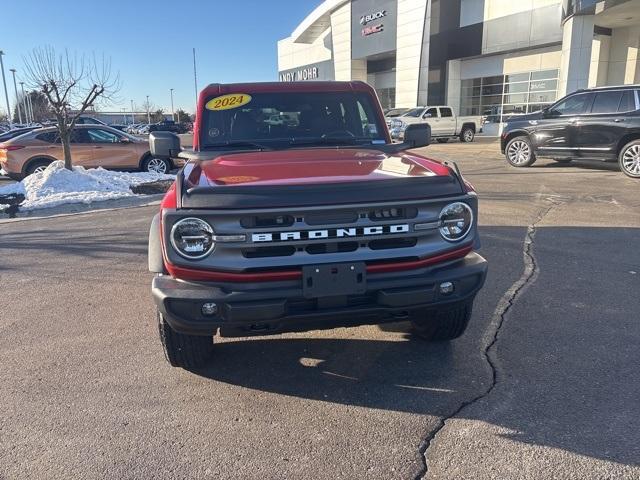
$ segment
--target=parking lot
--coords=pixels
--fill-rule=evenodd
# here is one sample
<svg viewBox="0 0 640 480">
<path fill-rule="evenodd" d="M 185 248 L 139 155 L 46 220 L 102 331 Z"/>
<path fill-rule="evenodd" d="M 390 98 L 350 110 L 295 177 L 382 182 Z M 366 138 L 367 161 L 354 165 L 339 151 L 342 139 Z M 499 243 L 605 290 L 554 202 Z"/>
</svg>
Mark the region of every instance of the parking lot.
<svg viewBox="0 0 640 480">
<path fill-rule="evenodd" d="M 0 478 L 359 478 L 516 479 L 523 478 L 640 479 L 640 352 L 640 248 L 640 199 L 637 182 L 619 172 L 616 164 L 577 162 L 565 166 L 545 159 L 526 169 L 508 168 L 496 142 L 481 138 L 472 144 L 454 143 L 431 145 L 422 151 L 435 159 L 455 160 L 480 196 L 481 253 L 491 262 L 487 284 L 478 296 L 471 324 L 465 335 L 448 346 L 428 344 L 413 337 L 404 323 L 243 339 L 218 339 L 214 360 L 197 374 L 170 368 L 164 360 L 159 342 L 146 262 L 148 226 L 157 206 L 0 223 L 0 282 L 2 289 L 0 352 L 3 412 L 0 418 Z"/>
</svg>

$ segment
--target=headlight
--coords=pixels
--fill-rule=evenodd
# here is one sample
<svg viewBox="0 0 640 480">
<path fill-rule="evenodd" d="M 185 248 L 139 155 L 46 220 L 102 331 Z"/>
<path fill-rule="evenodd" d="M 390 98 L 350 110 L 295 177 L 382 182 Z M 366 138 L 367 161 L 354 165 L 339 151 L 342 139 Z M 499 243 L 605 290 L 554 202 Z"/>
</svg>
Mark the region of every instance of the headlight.
<svg viewBox="0 0 640 480">
<path fill-rule="evenodd" d="M 172 228 L 170 236 L 171 244 L 178 254 L 187 259 L 199 259 L 203 258 L 211 253 L 215 246 L 213 229 L 206 221 L 196 218 L 184 218 L 175 223 Z"/>
<path fill-rule="evenodd" d="M 473 223 L 473 214 L 472 210 L 466 203 L 460 202 L 455 202 L 446 206 L 441 210 L 439 218 L 440 222 L 440 226 L 439 230 L 442 237 L 448 241 L 455 242 L 463 239 L 469 232 Z"/>
<path fill-rule="evenodd" d="M 403 128 L 405 127 L 405 123 L 401 120 L 395 119 L 396 120 L 392 120 L 392 127 L 395 128 Z"/>
</svg>

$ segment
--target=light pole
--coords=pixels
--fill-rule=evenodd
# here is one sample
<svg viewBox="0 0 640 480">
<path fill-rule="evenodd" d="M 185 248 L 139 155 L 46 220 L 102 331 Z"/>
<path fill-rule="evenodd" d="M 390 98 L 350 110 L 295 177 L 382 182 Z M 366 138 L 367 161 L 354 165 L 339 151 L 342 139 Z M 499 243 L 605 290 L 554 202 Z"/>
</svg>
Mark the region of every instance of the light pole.
<svg viewBox="0 0 640 480">
<path fill-rule="evenodd" d="M 147 116 L 148 123 L 149 125 L 151 124 L 150 119 L 150 108 L 149 99 L 149 95 L 147 95 L 146 98 Z"/>
<path fill-rule="evenodd" d="M 27 107 L 27 103 L 26 96 L 24 90 L 24 82 L 19 82 L 21 86 L 21 89 L 23 97 L 23 104 L 26 122 L 29 124 L 31 123 L 31 118 L 30 120 L 29 112 Z"/>
<path fill-rule="evenodd" d="M 12 72 L 13 78 L 14 87 L 15 95 L 15 103 L 18 113 L 19 123 L 22 124 L 22 116 L 20 107 L 18 99 L 18 94 L 15 75 L 16 73 L 16 69 L 10 69 L 10 72 Z"/>
<path fill-rule="evenodd" d="M 1 49 L 0 52 L 0 69 L 2 73 L 2 77 L 6 104 L 8 120 L 10 128 L 13 128 L 12 116 L 11 115 L 9 100 L 6 83 L 4 68 L 2 57 L 3 57 L 4 53 Z"/>
<path fill-rule="evenodd" d="M 196 60 L 196 51 L 194 46 L 193 51 L 193 63 L 194 83 L 195 96 L 196 104 L 196 109 L 193 111 L 197 111 L 198 92 L 197 81 Z"/>
<path fill-rule="evenodd" d="M 171 103 L 172 115 L 172 119 L 175 123 L 175 116 L 173 98 L 173 93 L 174 89 L 172 88 L 170 88 Z"/>
<path fill-rule="evenodd" d="M 31 97 L 30 92 L 29 92 L 26 98 L 27 98 L 27 103 L 28 109 L 30 116 L 32 122 L 35 122 Z"/>
<path fill-rule="evenodd" d="M 133 99 L 131 99 L 131 103 L 132 121 L 132 126 L 135 122 L 134 105 Z"/>
</svg>

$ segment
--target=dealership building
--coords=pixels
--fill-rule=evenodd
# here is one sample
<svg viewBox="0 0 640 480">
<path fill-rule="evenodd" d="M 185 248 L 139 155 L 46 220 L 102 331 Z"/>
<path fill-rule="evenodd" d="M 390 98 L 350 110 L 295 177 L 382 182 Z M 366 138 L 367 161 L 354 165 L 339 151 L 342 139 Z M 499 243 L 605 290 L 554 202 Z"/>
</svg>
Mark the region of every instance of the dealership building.
<svg viewBox="0 0 640 480">
<path fill-rule="evenodd" d="M 325 0 L 299 24 L 290 36 L 278 42 L 278 66 L 280 81 L 347 80 L 364 80 L 375 88 L 384 107 L 411 107 L 419 105 L 450 105 L 462 115 L 485 115 L 490 122 L 500 122 L 502 115 L 534 111 L 577 89 L 597 86 L 640 83 L 640 0 Z"/>
</svg>

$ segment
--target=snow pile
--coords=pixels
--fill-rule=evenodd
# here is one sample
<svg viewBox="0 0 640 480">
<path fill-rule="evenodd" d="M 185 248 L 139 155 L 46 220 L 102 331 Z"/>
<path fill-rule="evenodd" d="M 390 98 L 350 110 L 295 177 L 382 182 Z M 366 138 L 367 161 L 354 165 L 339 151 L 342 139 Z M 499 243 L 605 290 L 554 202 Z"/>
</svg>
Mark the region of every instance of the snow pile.
<svg viewBox="0 0 640 480">
<path fill-rule="evenodd" d="M 134 196 L 129 186 L 158 181 L 175 179 L 175 175 L 142 172 L 136 173 L 109 171 L 102 168 L 88 169 L 81 167 L 73 167 L 73 171 L 65 169 L 63 161 L 52 162 L 43 172 L 30 175 L 18 183 L 5 186 L 0 188 L 0 195 L 23 194 L 26 198 L 20 206 L 21 211 L 52 207 L 64 204 L 77 203 L 87 203 Z"/>
</svg>

